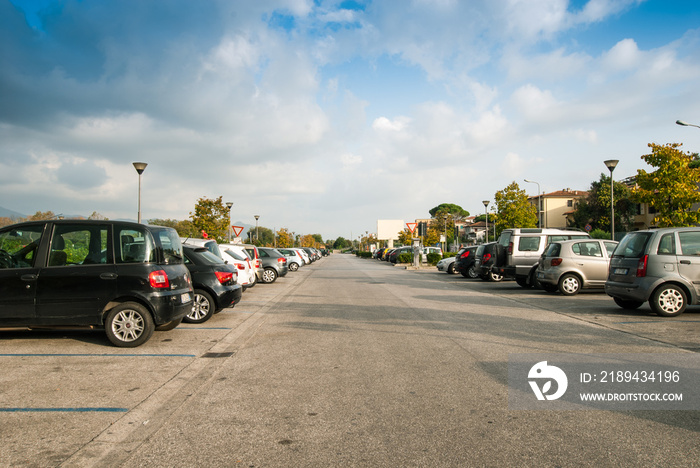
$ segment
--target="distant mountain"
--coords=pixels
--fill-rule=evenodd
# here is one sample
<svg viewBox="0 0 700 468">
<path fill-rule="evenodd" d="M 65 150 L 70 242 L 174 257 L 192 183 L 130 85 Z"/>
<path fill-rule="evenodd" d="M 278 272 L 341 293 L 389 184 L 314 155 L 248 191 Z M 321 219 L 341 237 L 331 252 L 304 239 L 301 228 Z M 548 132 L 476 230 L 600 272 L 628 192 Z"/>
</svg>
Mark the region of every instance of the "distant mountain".
<svg viewBox="0 0 700 468">
<path fill-rule="evenodd" d="M 13 219 L 21 218 L 25 218 L 28 216 L 27 215 L 16 212 L 12 210 L 7 209 L 3 207 L 0 207 L 0 217 L 5 217 Z"/>
</svg>

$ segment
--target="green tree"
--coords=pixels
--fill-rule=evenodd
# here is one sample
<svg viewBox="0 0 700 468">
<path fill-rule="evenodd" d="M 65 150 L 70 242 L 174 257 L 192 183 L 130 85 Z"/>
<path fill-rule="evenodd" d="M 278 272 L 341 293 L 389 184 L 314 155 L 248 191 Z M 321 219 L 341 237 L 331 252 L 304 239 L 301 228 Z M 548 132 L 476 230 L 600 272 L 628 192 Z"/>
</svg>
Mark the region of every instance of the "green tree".
<svg viewBox="0 0 700 468">
<path fill-rule="evenodd" d="M 443 203 L 428 211 L 433 218 L 438 218 L 438 214 L 450 214 L 456 220 L 462 220 L 470 215 L 470 213 L 462 208 L 461 206 L 454 204 Z"/>
<path fill-rule="evenodd" d="M 204 197 L 200 198 L 195 206 L 194 212 L 190 212 L 190 218 L 195 229 L 198 234 L 196 237 L 205 237 L 205 233 L 208 238 L 214 239 L 218 242 L 223 242 L 228 240 L 229 217 L 229 211 L 222 200 L 222 195 L 215 199 L 209 199 Z"/>
<path fill-rule="evenodd" d="M 350 241 L 342 237 L 338 237 L 332 244 L 334 249 L 344 249 L 350 247 L 351 245 Z"/>
<path fill-rule="evenodd" d="M 659 145 L 650 142 L 651 153 L 640 157 L 648 164 L 658 169 L 649 173 L 641 169 L 637 171 L 636 181 L 637 185 L 632 191 L 635 200 L 648 204 L 658 212 L 653 222 L 660 227 L 676 227 L 696 225 L 700 221 L 700 213 L 692 209 L 693 204 L 700 202 L 700 193 L 697 188 L 700 181 L 700 168 L 690 166 L 696 158 L 691 154 L 680 150 L 681 144 L 675 143 Z"/>
<path fill-rule="evenodd" d="M 573 226 L 583 230 L 589 223 L 594 230 L 606 230 L 610 234 L 610 217 L 611 213 L 610 202 L 610 176 L 601 173 L 599 180 L 592 182 L 586 197 L 582 199 L 573 215 Z M 620 182 L 614 182 L 615 230 L 619 232 L 629 231 L 633 225 L 636 208 L 635 204 L 631 199 L 631 192 L 628 186 Z"/>
<path fill-rule="evenodd" d="M 98 212 L 96 211 L 94 211 L 88 218 L 88 220 L 108 220 L 108 218 L 107 218 Z"/>
<path fill-rule="evenodd" d="M 55 215 L 52 211 L 42 212 L 38 211 L 33 215 L 29 216 L 26 221 L 35 221 L 48 220 L 53 218 L 57 218 L 58 215 Z"/>
<path fill-rule="evenodd" d="M 521 189 L 517 183 L 514 181 L 502 190 L 495 193 L 495 200 L 497 208 L 497 216 L 495 222 L 497 235 L 505 229 L 512 228 L 534 228 L 537 224 L 537 210 L 535 206 L 529 203 L 527 194 L 525 190 Z M 489 224 L 491 224 L 491 217 L 489 217 Z"/>
<path fill-rule="evenodd" d="M 431 242 L 424 239 L 424 245 L 432 245 L 439 242 L 440 236 L 445 235 L 447 246 L 454 242 L 454 227 L 456 223 L 464 220 L 470 213 L 459 205 L 446 203 L 443 203 L 428 211 L 433 219 L 428 228 L 429 236 L 433 230 L 436 239 L 430 238 Z"/>
</svg>

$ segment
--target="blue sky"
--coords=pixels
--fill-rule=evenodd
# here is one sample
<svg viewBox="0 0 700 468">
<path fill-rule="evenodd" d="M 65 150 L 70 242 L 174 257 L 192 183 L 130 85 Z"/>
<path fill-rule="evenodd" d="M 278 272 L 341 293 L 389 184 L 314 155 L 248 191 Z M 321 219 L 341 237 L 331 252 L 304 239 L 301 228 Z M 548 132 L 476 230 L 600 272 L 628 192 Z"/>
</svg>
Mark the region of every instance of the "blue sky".
<svg viewBox="0 0 700 468">
<path fill-rule="evenodd" d="M 149 164 L 143 176 L 142 217 L 186 219 L 201 196 L 234 202 L 232 218 L 252 225 L 257 213 L 263 226 L 332 238 L 376 230 L 376 220 L 428 218 L 428 210 L 441 203 L 455 203 L 476 215 L 484 211 L 481 202 L 514 181 L 534 196 L 537 188 L 522 179 L 538 180 L 544 193 L 566 188 L 585 190 L 605 171 L 604 159 L 620 159 L 615 178 L 629 177 L 645 166 L 640 156 L 648 152 L 647 143 L 680 142 L 687 151 L 700 152 L 700 130 L 673 124 L 678 119 L 700 124 L 700 5 L 697 1 L 629 0 L 461 0 L 353 1 L 310 0 L 94 1 L 0 0 L 0 206 L 17 212 L 100 213 L 110 218 L 136 218 L 138 177 L 130 163 L 143 160 Z"/>
</svg>

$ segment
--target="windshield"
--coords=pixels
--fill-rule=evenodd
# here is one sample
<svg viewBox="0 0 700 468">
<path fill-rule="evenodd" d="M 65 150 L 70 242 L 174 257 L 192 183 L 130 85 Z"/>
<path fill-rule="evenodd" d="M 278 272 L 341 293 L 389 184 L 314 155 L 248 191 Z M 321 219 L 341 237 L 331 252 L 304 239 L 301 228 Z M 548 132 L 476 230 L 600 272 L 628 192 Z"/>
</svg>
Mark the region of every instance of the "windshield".
<svg viewBox="0 0 700 468">
<path fill-rule="evenodd" d="M 634 233 L 628 233 L 618 245 L 613 254 L 614 257 L 635 258 L 642 257 L 646 249 L 647 245 L 653 234 L 650 232 L 636 232 Z"/>
</svg>

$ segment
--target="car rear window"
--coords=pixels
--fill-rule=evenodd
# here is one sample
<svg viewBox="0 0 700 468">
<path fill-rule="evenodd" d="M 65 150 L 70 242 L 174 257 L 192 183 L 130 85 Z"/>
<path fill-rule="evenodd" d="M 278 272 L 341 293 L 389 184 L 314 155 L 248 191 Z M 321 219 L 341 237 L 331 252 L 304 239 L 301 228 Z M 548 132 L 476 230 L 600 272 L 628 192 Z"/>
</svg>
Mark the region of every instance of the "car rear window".
<svg viewBox="0 0 700 468">
<path fill-rule="evenodd" d="M 245 261 L 249 259 L 245 258 L 238 253 L 232 250 L 228 249 L 224 249 L 225 252 L 233 258 L 240 261 Z"/>
<path fill-rule="evenodd" d="M 183 262 L 183 255 L 181 242 L 177 232 L 173 229 L 155 229 L 154 233 L 159 244 L 162 250 L 165 263 L 170 264 L 178 264 Z"/>
<path fill-rule="evenodd" d="M 548 257 L 556 257 L 560 255 L 561 245 L 562 244 L 557 243 L 553 243 L 548 246 L 548 247 L 545 252 L 545 256 Z"/>
<path fill-rule="evenodd" d="M 648 232 L 636 232 L 634 233 L 628 233 L 622 240 L 614 252 L 612 256 L 627 258 L 638 258 L 642 257 L 651 238 L 654 233 Z"/>
<path fill-rule="evenodd" d="M 118 243 L 116 250 L 116 263 L 143 263 L 155 261 L 155 243 L 149 232 L 144 228 L 136 228 L 131 227 L 118 229 L 117 235 Z"/>
<path fill-rule="evenodd" d="M 539 249 L 540 237 L 521 237 L 519 242 L 518 249 L 520 251 L 532 251 L 537 252 Z"/>
<path fill-rule="evenodd" d="M 681 247 L 682 254 L 685 255 L 696 256 L 700 255 L 700 231 L 688 231 L 686 232 L 679 232 L 678 235 Z"/>
</svg>

